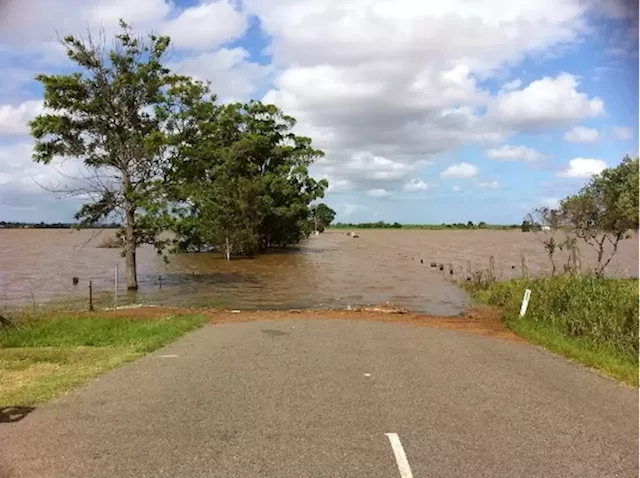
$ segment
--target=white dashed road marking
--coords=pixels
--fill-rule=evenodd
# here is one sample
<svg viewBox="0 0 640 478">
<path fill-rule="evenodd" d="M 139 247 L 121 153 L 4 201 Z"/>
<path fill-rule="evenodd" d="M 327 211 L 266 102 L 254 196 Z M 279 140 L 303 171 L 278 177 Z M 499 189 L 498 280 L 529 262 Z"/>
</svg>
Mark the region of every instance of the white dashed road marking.
<svg viewBox="0 0 640 478">
<path fill-rule="evenodd" d="M 398 469 L 400 473 L 400 478 L 413 478 L 413 475 L 402 445 L 398 436 L 396 433 L 386 433 L 394 453 Z"/>
</svg>

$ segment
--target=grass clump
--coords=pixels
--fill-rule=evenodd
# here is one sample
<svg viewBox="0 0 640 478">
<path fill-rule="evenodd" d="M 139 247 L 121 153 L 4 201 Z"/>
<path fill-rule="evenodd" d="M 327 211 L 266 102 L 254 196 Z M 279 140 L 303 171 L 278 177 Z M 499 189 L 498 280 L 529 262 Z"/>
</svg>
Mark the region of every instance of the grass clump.
<svg viewBox="0 0 640 478">
<path fill-rule="evenodd" d="M 563 276 L 513 279 L 499 282 L 475 281 L 466 284 L 476 299 L 483 303 L 502 309 L 505 322 L 512 330 L 531 341 L 633 385 L 638 387 L 639 321 L 639 292 L 637 279 L 616 279 L 569 275 Z M 524 318 L 520 318 L 519 314 L 524 292 L 528 287 L 532 292 L 527 312 Z"/>
<path fill-rule="evenodd" d="M 63 316 L 29 318 L 18 321 L 14 327 L 0 330 L 0 407 L 35 405 L 51 399 L 107 371 L 161 347 L 205 323 L 206 317 L 189 315 L 147 319 L 118 317 L 61 315 Z"/>
</svg>

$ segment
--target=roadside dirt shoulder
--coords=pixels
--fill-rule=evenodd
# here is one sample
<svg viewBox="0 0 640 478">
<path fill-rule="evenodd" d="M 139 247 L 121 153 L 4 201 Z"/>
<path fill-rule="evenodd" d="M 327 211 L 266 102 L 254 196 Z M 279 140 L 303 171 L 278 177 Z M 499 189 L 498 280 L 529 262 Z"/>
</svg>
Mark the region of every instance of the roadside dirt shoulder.
<svg viewBox="0 0 640 478">
<path fill-rule="evenodd" d="M 203 314 L 208 317 L 211 324 L 221 324 L 225 323 L 308 318 L 310 319 L 367 320 L 390 322 L 416 326 L 426 326 L 477 334 L 517 342 L 525 341 L 506 327 L 501 320 L 500 314 L 497 310 L 486 307 L 473 307 L 460 316 L 444 317 L 412 313 L 405 310 L 381 306 L 351 310 L 256 310 L 192 309 L 179 308 L 153 307 L 124 308 L 116 311 L 109 311 L 109 315 L 113 314 L 136 318 L 164 318 L 175 314 L 194 313 Z"/>
</svg>

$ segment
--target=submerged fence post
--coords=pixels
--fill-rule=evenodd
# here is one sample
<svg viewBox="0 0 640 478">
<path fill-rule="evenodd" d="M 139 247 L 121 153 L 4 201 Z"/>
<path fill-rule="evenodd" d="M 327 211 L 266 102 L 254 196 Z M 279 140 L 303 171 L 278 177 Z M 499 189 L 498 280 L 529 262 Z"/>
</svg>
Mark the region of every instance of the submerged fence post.
<svg viewBox="0 0 640 478">
<path fill-rule="evenodd" d="M 162 278 L 160 274 L 158 280 L 159 289 L 162 289 Z"/>
<path fill-rule="evenodd" d="M 490 280 L 495 280 L 495 266 L 494 257 L 492 254 L 489 259 L 489 268 Z"/>
<path fill-rule="evenodd" d="M 471 261 L 469 260 L 467 260 L 467 269 L 466 280 L 469 281 L 471 280 Z"/>
<path fill-rule="evenodd" d="M 89 311 L 94 311 L 93 300 L 93 293 L 92 282 L 90 279 L 89 284 Z"/>
<path fill-rule="evenodd" d="M 571 248 L 572 271 L 572 272 L 576 274 L 580 274 L 581 272 L 581 264 L 579 252 L 578 248 L 576 244 L 573 244 Z"/>
<path fill-rule="evenodd" d="M 522 276 L 526 278 L 530 277 L 529 276 L 529 270 L 527 258 L 526 254 L 523 250 L 521 253 L 521 258 Z"/>
</svg>

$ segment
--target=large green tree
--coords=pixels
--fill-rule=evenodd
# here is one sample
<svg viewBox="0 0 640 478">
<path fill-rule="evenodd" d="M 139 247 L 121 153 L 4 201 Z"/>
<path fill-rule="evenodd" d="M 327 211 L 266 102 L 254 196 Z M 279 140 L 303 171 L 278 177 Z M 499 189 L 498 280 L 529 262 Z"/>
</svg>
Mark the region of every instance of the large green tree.
<svg viewBox="0 0 640 478">
<path fill-rule="evenodd" d="M 308 167 L 323 153 L 311 147 L 311 139 L 295 135 L 292 131 L 295 121 L 281 112 L 277 107 L 255 101 L 217 106 L 212 98 L 207 102 L 193 102 L 186 118 L 199 117 L 199 127 L 191 131 L 189 126 L 174 128 L 173 141 L 176 153 L 186 158 L 175 171 L 176 199 L 188 212 L 179 214 L 183 219 L 175 223 L 181 249 L 197 249 L 211 246 L 224 252 L 228 259 L 234 254 L 251 254 L 270 247 L 294 244 L 312 231 L 310 203 L 323 196 L 327 181 L 316 181 L 310 177 Z"/>
<path fill-rule="evenodd" d="M 47 164 L 57 158 L 80 158 L 88 172 L 83 187 L 69 190 L 69 194 L 80 194 L 88 198 L 75 217 L 85 227 L 116 216 L 123 226 L 119 234 L 123 238 L 127 289 L 134 290 L 138 288 L 136 265 L 136 247 L 142 243 L 152 243 L 161 248 L 158 234 L 169 218 L 166 178 L 170 165 L 164 131 L 169 117 L 160 113 L 176 109 L 176 100 L 170 92 L 183 83 L 190 84 L 190 79 L 172 74 L 164 64 L 170 42 L 168 37 L 149 35 L 147 39 L 135 36 L 128 25 L 121 21 L 121 32 L 116 36 L 114 46 L 108 50 L 103 42 L 67 36 L 62 41 L 68 57 L 75 65 L 76 72 L 69 74 L 36 76 L 44 89 L 44 105 L 48 112 L 39 116 L 30 124 L 35 141 L 33 160 Z"/>
</svg>

